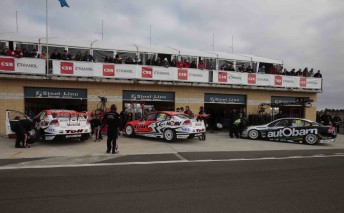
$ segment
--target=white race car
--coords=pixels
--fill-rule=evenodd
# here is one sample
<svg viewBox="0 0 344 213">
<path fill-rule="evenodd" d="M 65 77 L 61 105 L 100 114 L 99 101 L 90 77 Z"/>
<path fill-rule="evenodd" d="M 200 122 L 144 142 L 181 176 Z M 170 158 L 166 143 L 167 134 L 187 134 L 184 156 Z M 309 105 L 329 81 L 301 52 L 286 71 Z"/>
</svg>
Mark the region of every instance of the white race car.
<svg viewBox="0 0 344 213">
<path fill-rule="evenodd" d="M 64 139 L 75 138 L 79 138 L 82 140 L 87 140 L 90 136 L 91 128 L 87 113 L 72 111 L 74 110 L 44 110 L 32 119 L 34 127 L 33 129 L 35 133 L 36 137 L 41 138 L 44 140 L 52 140 L 56 138 Z M 6 110 L 6 134 L 9 135 L 14 134 L 14 133 L 10 125 L 17 121 L 15 118 L 19 115 L 21 119 L 29 117 L 27 115 L 11 110 Z"/>
<path fill-rule="evenodd" d="M 124 131 L 127 136 L 131 136 L 138 135 L 147 137 L 162 138 L 169 142 L 171 142 L 177 139 L 190 139 L 194 137 L 198 137 L 202 140 L 205 140 L 205 134 L 206 128 L 203 120 L 198 120 L 194 118 L 179 112 L 170 112 L 163 111 L 159 112 L 156 112 L 149 114 L 142 118 L 138 120 L 131 121 L 126 124 Z"/>
</svg>

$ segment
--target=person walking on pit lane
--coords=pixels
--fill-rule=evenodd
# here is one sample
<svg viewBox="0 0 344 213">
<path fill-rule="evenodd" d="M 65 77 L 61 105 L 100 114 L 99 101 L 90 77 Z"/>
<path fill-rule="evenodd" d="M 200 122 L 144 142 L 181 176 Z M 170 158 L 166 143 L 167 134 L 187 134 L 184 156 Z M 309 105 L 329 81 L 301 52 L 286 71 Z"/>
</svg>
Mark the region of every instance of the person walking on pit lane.
<svg viewBox="0 0 344 213">
<path fill-rule="evenodd" d="M 117 112 L 117 108 L 114 104 L 110 106 L 110 111 L 105 113 L 103 119 L 102 118 L 102 123 L 103 125 L 107 124 L 108 125 L 107 136 L 108 137 L 107 142 L 107 149 L 106 153 L 110 153 L 112 149 L 112 154 L 114 154 L 118 153 L 118 147 L 116 142 L 118 137 L 118 129 L 122 130 L 120 115 Z"/>
</svg>

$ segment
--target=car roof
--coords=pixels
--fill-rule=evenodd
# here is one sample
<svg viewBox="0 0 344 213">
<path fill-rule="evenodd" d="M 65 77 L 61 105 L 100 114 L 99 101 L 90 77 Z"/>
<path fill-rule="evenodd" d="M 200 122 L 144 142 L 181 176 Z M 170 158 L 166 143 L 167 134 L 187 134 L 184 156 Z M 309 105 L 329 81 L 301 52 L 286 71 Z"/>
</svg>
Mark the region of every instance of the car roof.
<svg viewBox="0 0 344 213">
<path fill-rule="evenodd" d="M 53 113 L 70 113 L 77 114 L 78 112 L 74 110 L 70 110 L 56 109 L 48 109 L 46 110 L 42 110 L 44 111 L 49 115 Z"/>
<path fill-rule="evenodd" d="M 308 119 L 302 118 L 290 117 L 286 117 L 288 118 L 282 118 L 274 120 L 274 121 L 278 120 L 287 119 L 295 119 L 302 120 L 310 122 L 316 122 Z"/>
</svg>

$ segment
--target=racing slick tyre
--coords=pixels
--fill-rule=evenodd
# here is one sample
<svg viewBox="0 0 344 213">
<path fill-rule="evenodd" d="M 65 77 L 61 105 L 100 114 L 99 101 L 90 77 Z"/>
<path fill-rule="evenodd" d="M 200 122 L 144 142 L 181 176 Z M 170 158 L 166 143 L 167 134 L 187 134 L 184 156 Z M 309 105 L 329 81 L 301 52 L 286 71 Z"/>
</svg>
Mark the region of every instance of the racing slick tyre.
<svg viewBox="0 0 344 213">
<path fill-rule="evenodd" d="M 135 134 L 134 129 L 132 125 L 127 125 L 125 128 L 125 135 L 130 136 L 128 137 L 133 137 Z"/>
<path fill-rule="evenodd" d="M 318 136 L 314 134 L 307 134 L 304 138 L 304 142 L 309 145 L 313 145 L 318 144 L 319 140 Z"/>
<path fill-rule="evenodd" d="M 167 142 L 172 142 L 176 140 L 176 132 L 172 129 L 166 129 L 163 134 L 164 138 Z"/>
<path fill-rule="evenodd" d="M 261 134 L 257 131 L 259 130 L 250 130 L 248 133 L 248 138 L 252 140 L 254 140 L 259 139 L 260 135 Z"/>
</svg>

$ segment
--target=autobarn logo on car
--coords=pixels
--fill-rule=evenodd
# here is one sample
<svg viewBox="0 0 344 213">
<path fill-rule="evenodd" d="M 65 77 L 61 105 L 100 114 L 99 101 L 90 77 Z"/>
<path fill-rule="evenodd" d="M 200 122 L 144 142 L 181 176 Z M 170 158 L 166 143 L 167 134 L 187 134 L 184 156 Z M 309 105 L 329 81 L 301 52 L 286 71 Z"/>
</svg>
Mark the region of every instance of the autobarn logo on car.
<svg viewBox="0 0 344 213">
<path fill-rule="evenodd" d="M 267 137 L 270 138 L 287 137 L 306 136 L 304 135 L 311 134 L 318 134 L 318 129 L 314 128 L 303 129 L 289 128 L 285 128 L 278 130 L 274 131 L 270 131 L 267 133 Z"/>
</svg>

